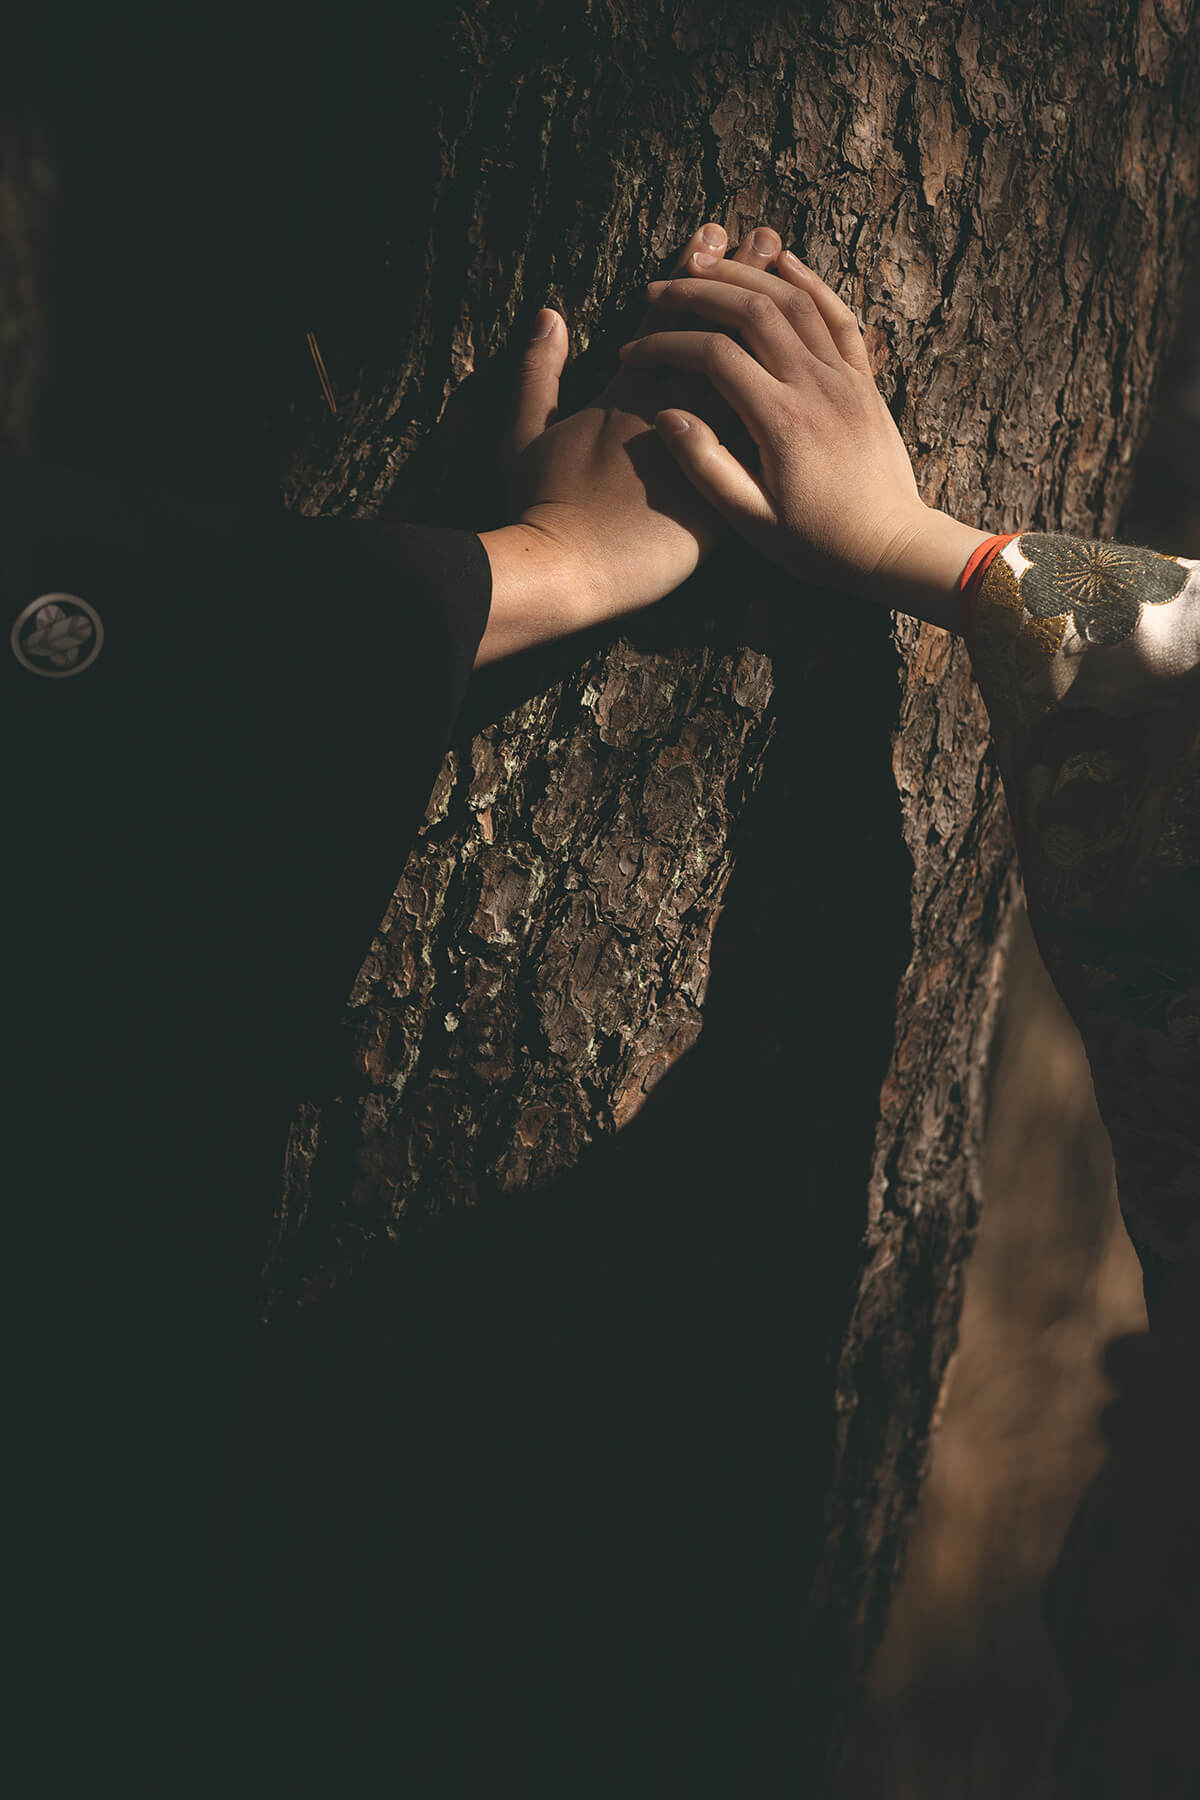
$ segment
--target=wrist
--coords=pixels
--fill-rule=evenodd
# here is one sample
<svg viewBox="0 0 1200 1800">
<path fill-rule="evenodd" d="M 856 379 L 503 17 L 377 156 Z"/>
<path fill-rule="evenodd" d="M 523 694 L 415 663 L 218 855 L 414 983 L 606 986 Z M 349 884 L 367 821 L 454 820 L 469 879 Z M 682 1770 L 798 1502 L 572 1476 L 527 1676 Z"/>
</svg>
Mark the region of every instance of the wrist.
<svg viewBox="0 0 1200 1800">
<path fill-rule="evenodd" d="M 478 534 L 491 564 L 492 590 L 487 626 L 474 662 L 476 667 L 568 635 L 594 622 L 587 601 L 589 586 L 587 572 L 571 549 L 548 531 L 531 521 L 523 520 L 495 531 Z"/>
<path fill-rule="evenodd" d="M 870 596 L 888 606 L 954 632 L 961 632 L 960 583 L 963 571 L 974 550 L 989 539 L 989 533 L 921 503 L 920 509 L 897 533 L 873 575 Z"/>
</svg>

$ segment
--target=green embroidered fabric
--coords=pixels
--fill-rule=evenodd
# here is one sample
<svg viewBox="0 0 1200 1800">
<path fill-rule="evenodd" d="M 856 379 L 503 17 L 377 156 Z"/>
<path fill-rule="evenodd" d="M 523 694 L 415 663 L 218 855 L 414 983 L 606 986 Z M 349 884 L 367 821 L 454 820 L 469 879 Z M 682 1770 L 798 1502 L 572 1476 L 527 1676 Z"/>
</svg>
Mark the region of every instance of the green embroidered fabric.
<svg viewBox="0 0 1200 1800">
<path fill-rule="evenodd" d="M 1137 547 L 1028 532 L 1002 548 L 983 577 L 977 600 L 973 665 L 988 711 L 1018 848 L 1031 921 L 1045 962 L 1083 1036 L 1104 1121 L 1112 1139 L 1122 1211 L 1150 1283 L 1163 1266 L 1180 1260 L 1186 1234 L 1200 1216 L 1200 564 Z"/>
<path fill-rule="evenodd" d="M 1180 596 L 1189 574 L 1178 562 L 1149 551 L 1101 541 L 1085 541 L 1053 534 L 1024 534 L 1021 551 L 1031 566 L 1019 580 L 1021 599 L 1029 613 L 1046 620 L 1070 614 L 1077 631 L 1090 644 L 1112 644 L 1127 638 L 1138 626 L 1143 604 L 1165 604 Z"/>
</svg>

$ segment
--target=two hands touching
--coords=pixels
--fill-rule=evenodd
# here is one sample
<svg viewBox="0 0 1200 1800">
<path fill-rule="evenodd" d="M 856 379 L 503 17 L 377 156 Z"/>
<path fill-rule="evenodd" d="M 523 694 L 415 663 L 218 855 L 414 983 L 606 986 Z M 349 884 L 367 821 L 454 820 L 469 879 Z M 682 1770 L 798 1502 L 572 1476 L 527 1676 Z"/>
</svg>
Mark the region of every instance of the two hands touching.
<svg viewBox="0 0 1200 1800">
<path fill-rule="evenodd" d="M 564 420 L 557 417 L 558 390 L 569 343 L 560 315 L 544 309 L 525 357 L 501 458 L 514 526 L 480 535 L 493 569 L 493 612 L 476 662 L 482 663 L 650 605 L 688 578 L 729 527 L 800 580 L 848 591 L 954 629 L 958 578 L 972 551 L 988 535 L 923 504 L 904 442 L 875 384 L 856 315 L 766 227 L 749 233 L 729 258 L 724 230 L 709 223 L 689 242 L 670 280 L 649 284 L 650 308 L 635 338 L 621 349 L 622 367 L 595 401 Z"/>
</svg>

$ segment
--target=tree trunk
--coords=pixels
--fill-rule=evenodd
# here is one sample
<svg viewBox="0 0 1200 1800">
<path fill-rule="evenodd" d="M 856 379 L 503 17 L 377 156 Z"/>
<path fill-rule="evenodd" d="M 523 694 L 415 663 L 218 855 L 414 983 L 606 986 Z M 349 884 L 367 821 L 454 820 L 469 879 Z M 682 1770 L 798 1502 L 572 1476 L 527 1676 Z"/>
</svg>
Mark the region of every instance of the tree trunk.
<svg viewBox="0 0 1200 1800">
<path fill-rule="evenodd" d="M 350 998 L 337 1092 L 299 1096 L 267 1272 L 269 1365 L 253 1484 L 275 1542 L 280 1637 L 313 1645 L 360 1721 L 388 1719 L 399 1770 L 430 1756 L 448 1792 L 482 1792 L 489 1770 L 513 1770 L 524 1793 L 828 1793 L 903 1554 L 954 1332 L 977 1199 L 989 1047 L 1014 884 L 1006 815 L 964 649 L 941 632 L 794 583 L 730 543 L 677 595 L 626 628 L 497 667 L 478 678 L 415 851 Z M 568 410 L 602 386 L 649 277 L 703 218 L 773 224 L 856 308 L 927 500 L 988 528 L 1113 532 L 1170 332 L 1195 210 L 1200 41 L 1191 0 L 955 7 L 852 3 L 790 9 L 524 2 L 389 31 L 339 18 L 281 44 L 200 40 L 186 59 L 187 90 L 229 95 L 217 139 L 182 103 L 152 34 L 109 48 L 137 102 L 115 107 L 81 36 L 46 116 L 57 189 L 23 171 L 16 130 L 4 182 L 53 210 L 41 275 L 0 290 L 46 369 L 39 407 L 7 418 L 23 447 L 211 496 L 485 529 L 504 522 L 495 451 L 525 326 L 544 302 L 564 310 L 577 356 L 563 389 Z M 338 410 L 328 409 L 304 345 L 318 338 Z"/>
</svg>

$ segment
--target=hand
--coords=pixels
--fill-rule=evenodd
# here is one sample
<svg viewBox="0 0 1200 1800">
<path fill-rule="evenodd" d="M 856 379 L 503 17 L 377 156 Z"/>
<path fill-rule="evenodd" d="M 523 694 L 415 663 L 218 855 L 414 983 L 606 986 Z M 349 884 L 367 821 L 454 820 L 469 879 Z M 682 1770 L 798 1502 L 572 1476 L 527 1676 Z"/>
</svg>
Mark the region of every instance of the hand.
<svg viewBox="0 0 1200 1800">
<path fill-rule="evenodd" d="M 681 470 L 652 427 L 663 405 L 686 405 L 728 435 L 737 422 L 706 381 L 694 375 L 621 368 L 596 400 L 566 419 L 558 420 L 559 381 L 568 356 L 568 331 L 559 314 L 546 308 L 534 323 L 550 329 L 528 346 L 501 457 L 512 515 L 556 550 L 559 564 L 575 570 L 564 599 L 572 608 L 559 627 L 559 633 L 631 612 L 665 596 L 687 578 L 726 531 L 725 522 Z M 746 271 L 761 271 L 778 253 L 781 241 L 773 231 L 760 227 L 766 242 L 756 249 L 753 232 L 746 234 L 731 260 Z M 709 224 L 691 239 L 676 267 L 684 270 L 708 233 L 719 263 L 727 239 L 723 228 Z M 660 328 L 661 320 L 648 311 L 640 329 Z"/>
<path fill-rule="evenodd" d="M 656 428 L 696 490 L 754 547 L 804 581 L 837 588 L 908 610 L 942 625 L 956 623 L 956 581 L 973 548 L 988 536 L 923 504 L 908 452 L 878 388 L 854 312 L 813 272 L 785 251 L 774 272 L 717 261 L 696 276 L 649 284 L 651 303 L 663 316 L 695 313 L 719 326 L 718 331 L 670 330 L 640 335 L 620 351 L 628 366 L 641 369 L 667 366 L 706 377 L 735 412 L 758 448 L 758 473 L 739 461 L 700 411 L 664 410 L 656 415 Z"/>
</svg>

